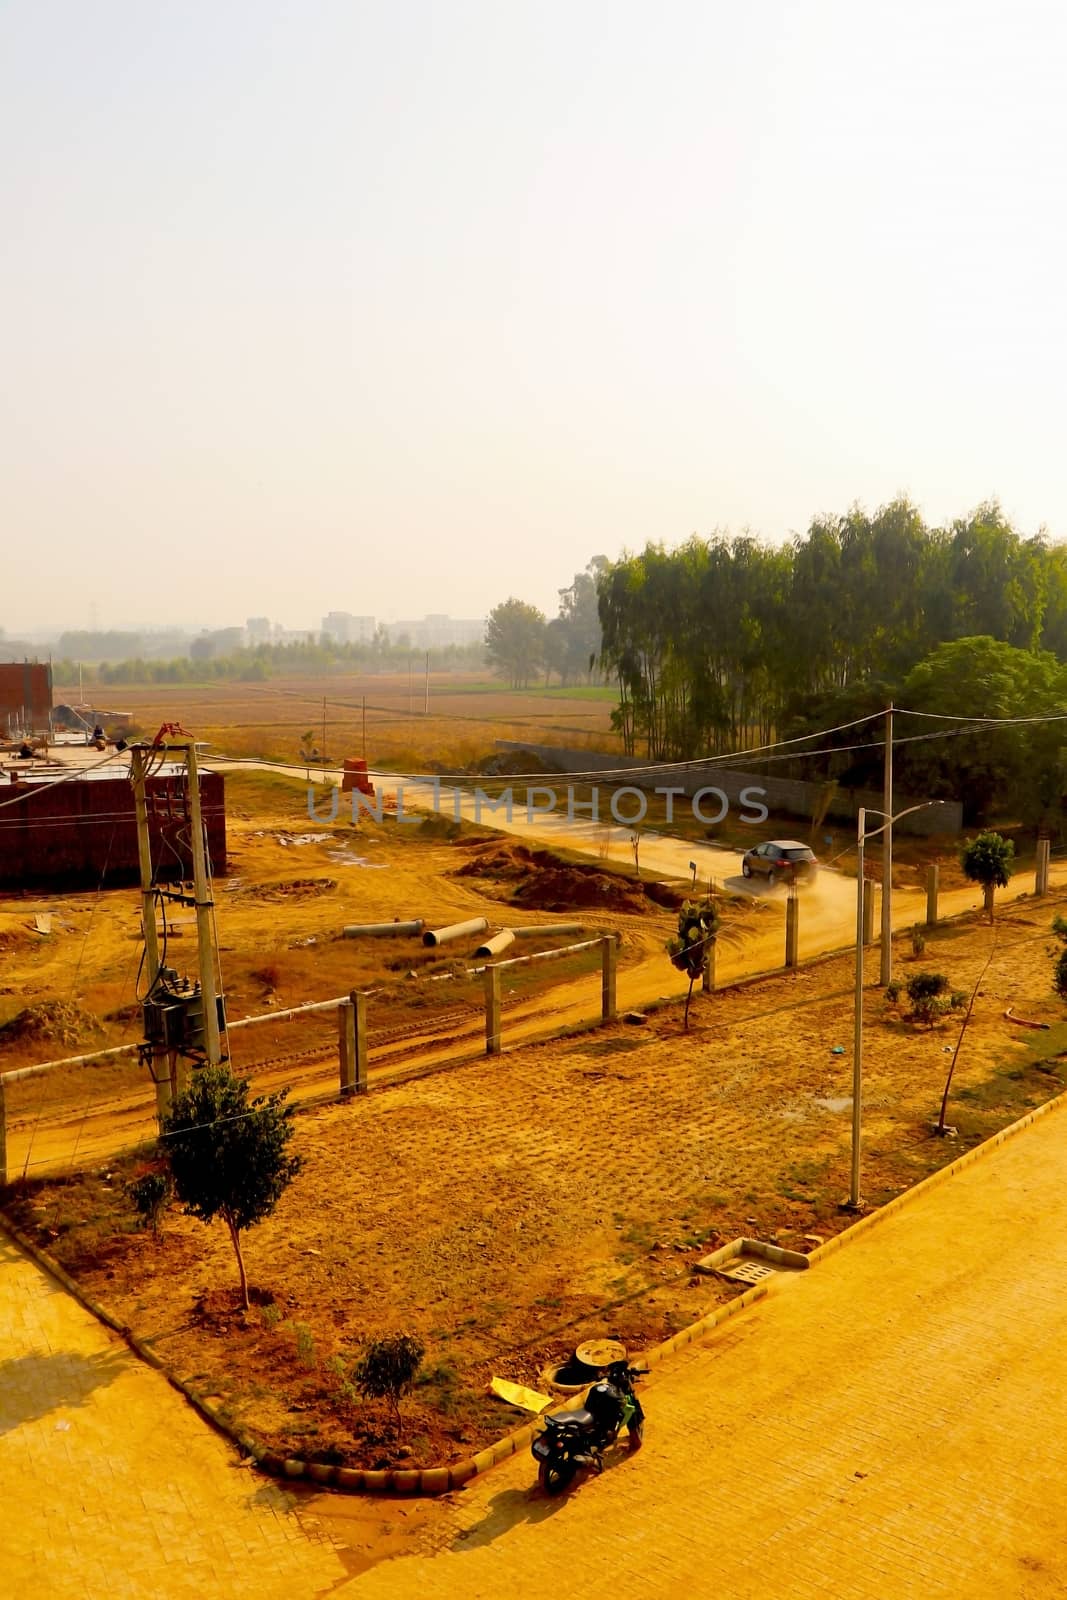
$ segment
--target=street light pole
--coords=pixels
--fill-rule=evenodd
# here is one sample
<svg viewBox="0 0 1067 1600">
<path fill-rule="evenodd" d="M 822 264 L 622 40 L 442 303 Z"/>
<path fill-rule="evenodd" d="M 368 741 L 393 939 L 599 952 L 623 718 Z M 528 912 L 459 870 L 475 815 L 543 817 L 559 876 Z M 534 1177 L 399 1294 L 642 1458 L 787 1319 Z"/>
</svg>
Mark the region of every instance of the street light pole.
<svg viewBox="0 0 1067 1600">
<path fill-rule="evenodd" d="M 860 807 L 857 816 L 857 856 L 858 860 L 856 924 L 854 1010 L 853 1078 L 852 1097 L 851 1171 L 848 1210 L 860 1209 L 860 1162 L 862 1107 L 862 1069 L 864 892 L 865 809 Z"/>
<path fill-rule="evenodd" d="M 884 988 L 892 979 L 892 884 L 893 758 L 893 708 L 891 703 L 886 711 L 883 800 L 883 816 L 887 818 L 883 842 L 880 963 L 880 983 Z"/>
<path fill-rule="evenodd" d="M 860 807 L 857 813 L 857 889 L 854 1008 L 853 1079 L 850 1193 L 844 1209 L 861 1210 L 860 1169 L 862 1114 L 863 959 L 864 864 L 867 809 Z M 944 801 L 931 801 L 907 808 L 896 816 L 875 812 L 886 817 L 882 827 L 873 830 L 870 837 L 889 830 L 893 822 L 930 805 L 944 805 Z M 883 964 L 888 942 L 885 933 L 885 911 L 887 900 L 883 887 Z"/>
</svg>

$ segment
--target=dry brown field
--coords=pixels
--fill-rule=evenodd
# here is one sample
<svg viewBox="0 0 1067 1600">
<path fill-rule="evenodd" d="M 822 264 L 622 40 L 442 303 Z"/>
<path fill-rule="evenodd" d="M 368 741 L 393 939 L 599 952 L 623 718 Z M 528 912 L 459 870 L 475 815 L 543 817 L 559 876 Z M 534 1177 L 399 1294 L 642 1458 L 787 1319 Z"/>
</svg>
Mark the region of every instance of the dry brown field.
<svg viewBox="0 0 1067 1600">
<path fill-rule="evenodd" d="M 151 737 L 163 721 L 179 721 L 191 732 L 225 753 L 291 762 L 300 760 L 302 735 L 310 731 L 321 761 L 325 699 L 325 754 L 337 766 L 347 756 L 366 756 L 370 763 L 413 772 L 442 769 L 459 770 L 492 754 L 496 739 L 554 742 L 616 752 L 622 748 L 609 720 L 614 701 L 600 690 L 588 697 L 559 689 L 513 691 L 473 676 L 431 673 L 428 714 L 424 681 L 417 673 L 410 683 L 406 675 L 337 674 L 328 677 L 274 678 L 262 683 L 228 682 L 100 687 L 93 691 L 97 703 L 115 711 L 129 711 L 138 727 Z M 76 691 L 76 686 L 56 686 L 56 700 Z M 363 737 L 363 698 L 366 702 L 366 744 Z"/>
<path fill-rule="evenodd" d="M 158 1237 L 137 1230 L 123 1183 L 155 1157 L 96 1159 L 79 1179 L 34 1178 L 51 1121 L 61 1124 L 68 1154 L 83 1155 L 92 1097 L 108 1084 L 72 1075 L 52 1102 L 31 1083 L 17 1111 L 27 1173 L 6 1195 L 7 1210 L 182 1376 L 221 1400 L 235 1419 L 285 1454 L 371 1465 L 396 1460 L 396 1446 L 381 1410 L 359 1399 L 348 1378 L 363 1341 L 389 1326 L 416 1331 L 428 1349 L 423 1377 L 410 1403 L 406 1447 L 413 1465 L 456 1460 L 514 1422 L 485 1392 L 491 1374 L 532 1383 L 590 1334 L 614 1334 L 636 1352 L 705 1313 L 729 1290 L 692 1270 L 700 1254 L 743 1233 L 802 1249 L 848 1224 L 839 1206 L 849 1180 L 851 959 L 837 959 L 698 1000 L 688 1035 L 676 1008 L 486 1058 L 477 1051 L 477 1019 L 469 1060 L 410 1080 L 385 1082 L 357 1102 L 313 1105 L 297 1119 L 295 1143 L 306 1165 L 272 1217 L 246 1237 L 246 1257 L 257 1301 L 250 1315 L 235 1310 L 235 1267 L 225 1232 L 171 1210 Z M 300 796 L 273 779 L 232 780 L 234 877 L 219 883 L 219 930 L 231 1015 L 365 984 L 382 982 L 382 1021 L 404 1013 L 404 998 L 429 988 L 334 936 L 341 921 L 396 914 L 470 915 L 477 906 L 499 922 L 526 920 L 509 877 L 459 874 L 473 847 L 465 839 L 373 837 L 365 827 L 348 846 L 371 865 L 328 860 L 336 840 L 293 843 Z M 917 1028 L 870 993 L 866 1039 L 864 1197 L 875 1206 L 1061 1089 L 1067 1026 L 1051 987 L 1049 924 L 1063 894 L 1002 908 L 995 927 L 967 918 L 933 931 L 919 966 L 944 972 L 955 990 L 980 986 L 950 1102 L 951 1141 L 931 1132 L 960 1019 Z M 7 1016 L 32 993 L 61 993 L 89 1012 L 127 1004 L 137 950 L 126 891 L 62 908 L 72 929 L 38 940 L 24 926 L 36 902 L 3 903 L 0 921 Z M 619 930 L 624 964 L 669 979 L 663 945 L 673 918 L 659 906 L 621 909 L 582 913 L 594 927 Z M 542 991 L 513 995 L 513 1034 L 572 1018 L 571 1001 L 596 978 L 565 974 Z M 236 1064 L 247 1068 L 259 1050 L 282 1051 L 281 1080 L 299 1078 L 290 1023 L 256 1041 L 244 1033 Z M 725 932 L 743 950 L 760 950 L 768 932 L 762 913 L 738 911 Z M 899 971 L 917 970 L 906 941 L 896 941 Z M 1050 1030 L 1023 1029 L 1005 1017 L 1008 1008 Z M 334 886 L 302 895 L 291 889 L 324 878 Z M 118 1119 L 126 1091 L 110 1083 Z M 443 1037 L 464 1040 L 451 1015 Z"/>
</svg>

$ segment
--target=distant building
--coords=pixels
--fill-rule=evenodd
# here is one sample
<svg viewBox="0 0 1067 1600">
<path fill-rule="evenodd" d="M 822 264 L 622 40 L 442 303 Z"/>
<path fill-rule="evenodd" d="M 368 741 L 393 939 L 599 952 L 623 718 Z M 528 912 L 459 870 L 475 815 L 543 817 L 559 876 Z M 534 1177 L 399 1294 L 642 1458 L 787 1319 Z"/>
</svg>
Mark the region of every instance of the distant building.
<svg viewBox="0 0 1067 1600">
<path fill-rule="evenodd" d="M 453 645 L 458 646 L 484 642 L 486 624 L 485 619 L 457 619 L 444 614 L 428 614 L 420 620 L 400 621 L 383 625 L 391 643 L 406 635 L 411 646 L 416 649 L 442 648 Z"/>
<path fill-rule="evenodd" d="M 58 784 L 46 771 L 21 775 L 16 767 L 0 785 L 4 801 L 0 831 L 0 879 L 8 888 L 47 887 L 57 892 L 90 886 L 103 888 L 139 882 L 139 864 L 134 795 L 127 775 L 111 777 L 112 768 L 80 774 Z M 188 785 L 184 767 L 169 761 L 146 780 L 150 846 L 155 876 L 160 882 L 192 877 Z M 224 775 L 220 773 L 201 768 L 201 804 L 211 873 L 218 877 L 227 873 Z"/>
<path fill-rule="evenodd" d="M 50 663 L 26 662 L 0 664 L 0 733 L 8 737 L 17 732 L 21 734 L 47 733 L 50 727 L 53 698 L 52 669 Z"/>
<path fill-rule="evenodd" d="M 251 617 L 246 620 L 245 628 L 248 644 L 252 646 L 270 642 L 272 634 L 272 623 L 268 617 Z"/>
<path fill-rule="evenodd" d="M 373 642 L 377 622 L 373 616 L 362 616 L 340 611 L 332 611 L 322 618 L 322 633 L 340 644 L 360 644 Z"/>
<path fill-rule="evenodd" d="M 244 646 L 246 637 L 244 628 L 236 626 L 213 630 L 205 630 L 190 642 L 189 655 L 195 659 L 208 659 L 230 655 Z"/>
</svg>

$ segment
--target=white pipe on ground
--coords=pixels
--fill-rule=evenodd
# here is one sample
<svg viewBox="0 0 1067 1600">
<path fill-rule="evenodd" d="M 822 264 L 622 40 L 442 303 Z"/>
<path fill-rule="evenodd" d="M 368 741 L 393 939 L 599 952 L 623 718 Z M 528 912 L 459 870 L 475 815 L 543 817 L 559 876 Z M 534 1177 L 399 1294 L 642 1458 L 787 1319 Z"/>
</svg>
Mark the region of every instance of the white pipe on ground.
<svg viewBox="0 0 1067 1600">
<path fill-rule="evenodd" d="M 489 926 L 487 917 L 479 917 L 434 930 L 428 930 L 423 933 L 423 945 L 429 947 L 433 947 L 466 937 L 484 934 Z"/>
<path fill-rule="evenodd" d="M 424 926 L 423 918 L 409 920 L 366 924 L 344 925 L 342 935 L 346 938 L 371 937 L 399 937 L 416 936 L 422 933 Z"/>
<path fill-rule="evenodd" d="M 544 925 L 537 925 L 511 928 L 514 939 L 523 939 L 558 936 L 572 936 L 584 932 L 584 924 L 575 922 Z"/>
<path fill-rule="evenodd" d="M 515 942 L 515 934 L 513 930 L 505 929 L 492 936 L 474 951 L 474 958 L 494 956 L 501 953 Z"/>
</svg>

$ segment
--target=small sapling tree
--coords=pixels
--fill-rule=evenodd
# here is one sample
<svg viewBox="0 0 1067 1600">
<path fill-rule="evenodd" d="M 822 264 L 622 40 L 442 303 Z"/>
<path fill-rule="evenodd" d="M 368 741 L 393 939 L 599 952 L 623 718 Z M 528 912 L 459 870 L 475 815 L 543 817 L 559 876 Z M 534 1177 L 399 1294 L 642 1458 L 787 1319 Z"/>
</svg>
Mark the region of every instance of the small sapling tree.
<svg viewBox="0 0 1067 1600">
<path fill-rule="evenodd" d="M 126 1192 L 143 1228 L 150 1228 L 157 1236 L 161 1230 L 163 1216 L 172 1193 L 172 1184 L 169 1172 L 150 1170 L 126 1184 Z"/>
<path fill-rule="evenodd" d="M 668 941 L 667 950 L 673 965 L 688 975 L 689 981 L 684 1014 L 684 1025 L 687 1030 L 690 1003 L 694 982 L 702 974 L 709 946 L 715 939 L 719 924 L 718 912 L 710 898 L 701 902 L 685 901 L 679 911 L 677 936 Z"/>
<path fill-rule="evenodd" d="M 397 1439 L 402 1436 L 402 1419 L 399 1402 L 413 1387 L 419 1372 L 425 1352 L 423 1344 L 415 1335 L 400 1332 L 381 1336 L 370 1341 L 355 1366 L 352 1375 L 356 1386 L 367 1398 L 387 1400 L 395 1415 Z"/>
<path fill-rule="evenodd" d="M 995 831 L 986 831 L 964 845 L 961 854 L 961 865 L 967 879 L 980 883 L 983 889 L 985 908 L 992 923 L 994 913 L 994 894 L 997 887 L 1003 888 L 1008 885 L 1014 853 L 1014 844 Z"/>
<path fill-rule="evenodd" d="M 241 1246 L 240 1233 L 267 1218 L 301 1166 L 301 1157 L 286 1154 L 292 1134 L 292 1107 L 285 1104 L 287 1090 L 249 1102 L 249 1084 L 223 1066 L 204 1068 L 195 1074 L 190 1088 L 177 1099 L 164 1123 L 163 1145 L 176 1193 L 186 1210 L 206 1223 L 220 1216 L 228 1229 L 238 1265 L 242 1303 L 249 1308 L 248 1284 Z"/>
</svg>

